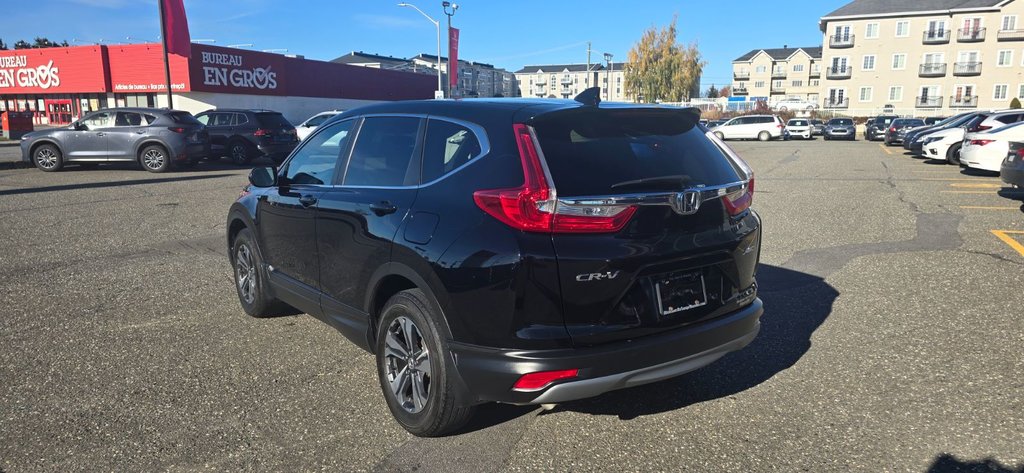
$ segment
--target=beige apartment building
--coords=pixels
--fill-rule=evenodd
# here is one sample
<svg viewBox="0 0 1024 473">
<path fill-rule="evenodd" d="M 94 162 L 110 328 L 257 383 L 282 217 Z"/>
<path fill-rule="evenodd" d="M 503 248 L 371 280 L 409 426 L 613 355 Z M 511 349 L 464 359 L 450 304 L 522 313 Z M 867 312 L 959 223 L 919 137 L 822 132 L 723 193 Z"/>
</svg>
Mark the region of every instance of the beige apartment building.
<svg viewBox="0 0 1024 473">
<path fill-rule="evenodd" d="M 863 116 L 886 112 L 912 116 L 948 115 L 974 109 L 1006 108 L 1014 97 L 1024 98 L 1024 0 L 856 0 L 821 18 L 819 26 L 824 35 L 822 58 L 824 73 L 821 79 L 821 99 L 823 108 L 850 115 Z"/>
<path fill-rule="evenodd" d="M 611 101 L 627 101 L 624 91 L 624 73 L 620 64 L 612 63 L 613 67 L 609 68 L 604 65 L 595 63 L 590 65 L 584 64 L 538 65 L 526 66 L 514 73 L 521 97 L 550 98 L 560 98 L 571 99 L 584 90 L 597 85 L 602 88 L 602 100 Z"/>
<path fill-rule="evenodd" d="M 736 97 L 746 97 L 748 101 L 763 101 L 773 104 L 783 99 L 796 99 L 818 104 L 820 100 L 821 62 L 822 47 L 800 47 L 794 48 L 784 47 L 782 48 L 753 50 L 733 61 L 733 72 L 732 95 Z"/>
</svg>

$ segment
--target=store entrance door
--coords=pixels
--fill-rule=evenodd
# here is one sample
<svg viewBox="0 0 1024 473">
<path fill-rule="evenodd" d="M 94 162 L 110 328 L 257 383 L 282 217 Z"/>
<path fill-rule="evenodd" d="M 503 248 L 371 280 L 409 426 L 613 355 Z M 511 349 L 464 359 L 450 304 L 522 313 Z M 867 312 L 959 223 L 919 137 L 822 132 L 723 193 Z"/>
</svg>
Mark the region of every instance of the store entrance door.
<svg viewBox="0 0 1024 473">
<path fill-rule="evenodd" d="M 72 105 L 70 99 L 57 99 L 53 100 L 45 100 L 44 103 L 46 107 L 46 113 L 49 125 L 54 126 L 64 126 L 69 125 L 72 121 Z"/>
</svg>

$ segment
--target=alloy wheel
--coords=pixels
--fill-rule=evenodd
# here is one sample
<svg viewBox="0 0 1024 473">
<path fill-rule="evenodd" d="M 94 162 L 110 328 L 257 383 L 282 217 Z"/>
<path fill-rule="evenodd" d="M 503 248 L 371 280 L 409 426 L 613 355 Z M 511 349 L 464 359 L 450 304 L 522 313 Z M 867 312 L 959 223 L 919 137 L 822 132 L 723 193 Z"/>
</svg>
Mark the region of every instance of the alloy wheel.
<svg viewBox="0 0 1024 473">
<path fill-rule="evenodd" d="M 251 304 L 255 302 L 256 280 L 256 274 L 251 251 L 247 245 L 241 244 L 236 251 L 235 259 L 236 281 L 239 292 L 246 303 Z"/>
<path fill-rule="evenodd" d="M 165 155 L 161 151 L 154 149 L 148 149 L 143 156 L 143 165 L 149 169 L 160 169 L 164 164 L 166 159 Z"/>
<path fill-rule="evenodd" d="M 231 147 L 231 156 L 233 161 L 237 163 L 244 163 L 247 158 L 247 151 L 245 147 L 241 144 L 237 144 Z"/>
<path fill-rule="evenodd" d="M 427 405 L 431 379 L 431 369 L 429 353 L 419 329 L 411 319 L 401 315 L 391 322 L 386 334 L 384 359 L 387 379 L 391 394 L 400 406 L 406 411 L 414 414 L 423 410 Z"/>
<path fill-rule="evenodd" d="M 38 150 L 35 157 L 39 166 L 45 169 L 52 169 L 57 165 L 58 157 L 56 153 L 51 149 L 45 147 Z"/>
</svg>

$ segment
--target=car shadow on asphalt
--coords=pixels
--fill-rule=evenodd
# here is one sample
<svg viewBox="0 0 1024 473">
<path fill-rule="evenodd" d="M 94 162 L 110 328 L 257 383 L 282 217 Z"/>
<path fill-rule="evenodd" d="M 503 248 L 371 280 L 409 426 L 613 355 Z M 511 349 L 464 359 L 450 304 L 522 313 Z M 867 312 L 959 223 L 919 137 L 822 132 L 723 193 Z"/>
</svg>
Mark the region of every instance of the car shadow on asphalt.
<svg viewBox="0 0 1024 473">
<path fill-rule="evenodd" d="M 734 395 L 756 386 L 794 365 L 811 347 L 811 336 L 829 315 L 839 292 L 820 277 L 776 266 L 761 264 L 758 271 L 759 295 L 764 302 L 765 312 L 761 319 L 761 331 L 752 343 L 743 349 L 728 355 L 706 367 L 685 375 L 656 383 L 607 393 L 595 398 L 560 404 L 551 412 L 569 411 L 598 415 L 614 415 L 623 420 L 680 409 L 693 404 Z"/>
<path fill-rule="evenodd" d="M 1024 463 L 1016 468 L 1010 466 L 1008 467 L 993 459 L 973 460 L 961 460 L 947 453 L 943 453 L 936 457 L 931 466 L 928 469 L 926 473 L 1024 473 Z"/>
</svg>

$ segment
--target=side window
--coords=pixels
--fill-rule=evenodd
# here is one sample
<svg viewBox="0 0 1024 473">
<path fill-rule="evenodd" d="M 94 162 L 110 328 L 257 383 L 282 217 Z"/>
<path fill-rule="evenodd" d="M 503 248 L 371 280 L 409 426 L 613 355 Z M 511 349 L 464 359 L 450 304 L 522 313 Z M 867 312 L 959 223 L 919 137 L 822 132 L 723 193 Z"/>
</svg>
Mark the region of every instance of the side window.
<svg viewBox="0 0 1024 473">
<path fill-rule="evenodd" d="M 324 114 L 326 115 L 319 115 L 309 119 L 306 123 L 306 125 L 311 127 L 315 127 L 320 125 L 328 119 L 333 117 L 335 115 Z"/>
<path fill-rule="evenodd" d="M 231 126 L 232 118 L 233 114 L 227 113 L 217 113 L 213 115 L 211 121 L 213 126 Z"/>
<path fill-rule="evenodd" d="M 342 151 L 347 147 L 349 134 L 355 121 L 349 120 L 335 124 L 312 137 L 298 150 L 288 163 L 284 173 L 286 182 L 294 184 L 313 184 L 320 185 L 332 183 L 338 159 Z"/>
<path fill-rule="evenodd" d="M 481 146 L 475 134 L 465 126 L 442 120 L 432 120 L 428 121 L 424 148 L 422 168 L 422 182 L 429 182 L 447 174 L 466 163 L 481 153 Z"/>
<path fill-rule="evenodd" d="M 741 125 L 746 124 L 747 119 L 745 117 L 741 117 L 735 119 L 727 124 L 731 126 L 736 125 Z"/>
<path fill-rule="evenodd" d="M 89 129 L 105 128 L 114 126 L 114 119 L 115 113 L 111 112 L 101 112 L 92 115 L 82 121 L 83 124 Z"/>
<path fill-rule="evenodd" d="M 343 185 L 356 186 L 400 186 L 415 183 L 417 170 L 410 166 L 416 146 L 421 120 L 413 117 L 371 117 L 364 120 L 345 173 Z"/>
<path fill-rule="evenodd" d="M 233 118 L 232 125 L 235 126 L 244 125 L 248 123 L 248 119 L 245 114 L 235 113 Z"/>
<path fill-rule="evenodd" d="M 1020 115 L 1016 114 L 1011 114 L 1002 116 L 996 118 L 1000 123 L 1007 124 L 1014 123 L 1020 120 Z"/>
<path fill-rule="evenodd" d="M 114 126 L 121 127 L 142 126 L 142 115 L 134 112 L 117 112 Z"/>
<path fill-rule="evenodd" d="M 157 118 L 155 116 L 147 114 L 143 115 L 144 122 L 146 125 L 150 125 L 155 122 Z"/>
<path fill-rule="evenodd" d="M 208 114 L 204 114 L 195 117 L 197 121 L 204 125 L 209 125 L 210 119 L 210 115 Z"/>
</svg>

